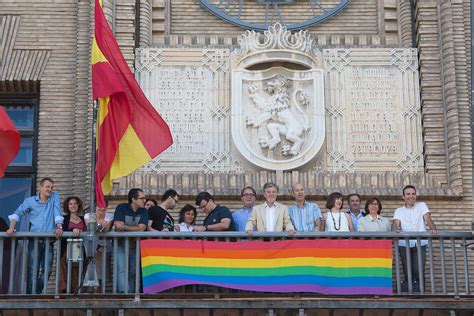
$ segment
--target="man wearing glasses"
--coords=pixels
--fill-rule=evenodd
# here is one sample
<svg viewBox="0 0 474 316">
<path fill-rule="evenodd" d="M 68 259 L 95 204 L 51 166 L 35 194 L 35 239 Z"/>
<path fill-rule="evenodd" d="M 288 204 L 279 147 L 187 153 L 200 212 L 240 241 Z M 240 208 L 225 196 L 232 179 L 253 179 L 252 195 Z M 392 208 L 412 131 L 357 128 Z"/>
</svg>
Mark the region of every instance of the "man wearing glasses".
<svg viewBox="0 0 474 316">
<path fill-rule="evenodd" d="M 242 189 L 241 194 L 241 200 L 243 204 L 242 208 L 232 213 L 233 220 L 234 220 L 237 231 L 245 231 L 245 227 L 248 220 L 253 210 L 254 205 L 256 200 L 256 192 L 254 188 L 250 186 L 247 186 Z"/>
<path fill-rule="evenodd" d="M 134 188 L 128 192 L 128 203 L 119 204 L 116 208 L 114 215 L 114 223 L 115 231 L 120 232 L 135 232 L 144 231 L 147 229 L 148 219 L 148 214 L 144 206 L 146 198 L 142 189 Z M 117 281 L 118 293 L 130 293 L 135 291 L 135 276 L 139 271 L 136 266 L 137 262 L 136 253 L 136 247 L 133 239 L 129 240 L 129 245 L 128 250 L 125 246 L 125 239 L 119 237 L 117 247 L 117 273 L 118 277 Z M 126 260 L 128 260 L 128 278 L 125 273 Z"/>
<path fill-rule="evenodd" d="M 227 207 L 216 204 L 213 197 L 210 193 L 206 192 L 200 192 L 196 197 L 196 204 L 208 216 L 204 219 L 203 226 L 196 227 L 194 231 L 200 232 L 211 231 L 234 231 L 235 227 L 231 212 Z"/>
<path fill-rule="evenodd" d="M 176 207 L 179 200 L 179 196 L 177 192 L 172 189 L 168 189 L 163 195 L 161 199 L 161 204 L 158 206 L 150 207 L 148 210 L 148 231 L 174 231 L 174 221 L 173 217 L 169 214 L 168 210 L 172 210 Z"/>
</svg>

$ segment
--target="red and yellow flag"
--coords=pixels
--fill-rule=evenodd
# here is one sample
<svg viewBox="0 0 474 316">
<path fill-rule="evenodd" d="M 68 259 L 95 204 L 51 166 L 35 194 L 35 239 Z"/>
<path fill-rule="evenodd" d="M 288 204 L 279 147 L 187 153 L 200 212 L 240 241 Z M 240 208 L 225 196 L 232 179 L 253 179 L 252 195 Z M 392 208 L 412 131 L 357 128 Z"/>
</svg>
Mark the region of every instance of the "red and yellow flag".
<svg viewBox="0 0 474 316">
<path fill-rule="evenodd" d="M 99 101 L 98 134 L 96 177 L 96 197 L 98 205 L 105 206 L 104 195 L 110 193 L 112 189 L 112 180 L 128 175 L 150 161 L 174 143 L 168 126 L 145 96 L 125 61 L 118 45 L 106 20 L 99 0 L 95 0 L 95 34 L 92 45 L 92 80 L 93 98 Z"/>
<path fill-rule="evenodd" d="M 11 120 L 1 105 L 0 107 L 0 177 L 4 177 L 4 171 L 17 155 L 20 147 L 20 135 L 14 124 Z"/>
</svg>

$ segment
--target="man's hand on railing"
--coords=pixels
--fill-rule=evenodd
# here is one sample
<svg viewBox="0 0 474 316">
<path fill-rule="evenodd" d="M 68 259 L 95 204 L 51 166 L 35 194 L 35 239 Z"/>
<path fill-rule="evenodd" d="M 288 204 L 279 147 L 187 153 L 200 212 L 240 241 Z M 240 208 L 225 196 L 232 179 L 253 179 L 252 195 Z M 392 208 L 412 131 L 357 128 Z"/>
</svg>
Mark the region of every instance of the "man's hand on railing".
<svg viewBox="0 0 474 316">
<path fill-rule="evenodd" d="M 423 216 L 424 220 L 430 229 L 432 234 L 437 234 L 438 232 L 438 231 L 435 224 L 434 223 L 431 217 L 431 213 L 427 213 Z"/>
<path fill-rule="evenodd" d="M 61 237 L 63 233 L 63 229 L 61 227 L 57 227 L 54 232 L 54 233 L 56 237 L 56 238 L 60 238 Z"/>
<path fill-rule="evenodd" d="M 247 230 L 246 233 L 247 235 L 252 236 L 253 232 L 252 230 Z"/>
<path fill-rule="evenodd" d="M 15 227 L 17 222 L 15 220 L 11 220 L 10 223 L 9 228 L 6 232 L 9 237 L 11 237 L 15 235 L 16 231 Z"/>
<path fill-rule="evenodd" d="M 295 230 L 289 230 L 288 233 L 289 236 L 291 236 L 295 234 Z"/>
</svg>

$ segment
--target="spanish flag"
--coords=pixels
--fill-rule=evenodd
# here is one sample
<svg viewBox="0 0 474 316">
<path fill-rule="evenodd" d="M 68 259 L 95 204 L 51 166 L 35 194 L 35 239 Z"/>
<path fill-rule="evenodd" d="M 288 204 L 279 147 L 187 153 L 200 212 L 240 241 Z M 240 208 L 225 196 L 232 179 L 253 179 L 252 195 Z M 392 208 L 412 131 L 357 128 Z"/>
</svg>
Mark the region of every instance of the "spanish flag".
<svg viewBox="0 0 474 316">
<path fill-rule="evenodd" d="M 4 177 L 4 171 L 17 155 L 20 147 L 20 135 L 14 124 L 10 119 L 5 110 L 0 105 L 0 177 Z"/>
<path fill-rule="evenodd" d="M 173 144 L 173 140 L 169 127 L 147 99 L 134 77 L 122 55 L 119 47 L 106 20 L 99 0 L 95 0 L 95 34 L 92 45 L 92 82 L 93 98 L 99 102 L 98 135 L 96 153 L 96 197 L 98 205 L 105 206 L 104 194 L 109 194 L 112 189 L 112 180 L 125 176 L 146 164 L 163 151 Z"/>
</svg>

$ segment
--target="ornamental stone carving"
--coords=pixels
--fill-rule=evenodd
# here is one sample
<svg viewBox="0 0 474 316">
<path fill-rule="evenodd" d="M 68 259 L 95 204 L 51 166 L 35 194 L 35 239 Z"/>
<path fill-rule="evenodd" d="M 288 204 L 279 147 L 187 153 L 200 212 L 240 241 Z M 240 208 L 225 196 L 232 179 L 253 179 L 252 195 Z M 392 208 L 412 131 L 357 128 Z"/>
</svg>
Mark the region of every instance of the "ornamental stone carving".
<svg viewBox="0 0 474 316">
<path fill-rule="evenodd" d="M 404 173 L 416 174 L 424 172 L 424 164 L 417 49 L 399 48 L 318 48 L 310 34 L 304 30 L 293 34 L 277 24 L 263 33 L 248 31 L 239 38 L 240 47 L 236 49 L 229 48 L 163 47 L 138 49 L 136 56 L 136 77 L 144 92 L 169 125 L 174 138 L 174 145 L 141 170 L 161 174 L 220 174 L 252 176 L 260 172 L 279 170 L 312 176 L 319 173 L 348 174 L 358 176 L 365 173 L 381 172 L 397 174 Z"/>
<path fill-rule="evenodd" d="M 297 64 L 305 66 L 307 69 L 320 67 L 321 51 L 316 46 L 315 41 L 311 34 L 306 29 L 293 34 L 277 22 L 275 25 L 269 27 L 267 31 L 260 33 L 253 31 L 247 31 L 238 38 L 239 49 L 233 52 L 232 57 L 234 69 L 239 68 L 246 68 L 253 65 L 265 62 L 287 62 L 291 64 Z"/>
<path fill-rule="evenodd" d="M 298 167 L 305 164 L 313 158 L 321 148 L 324 141 L 325 126 L 324 117 L 324 103 L 323 74 L 321 70 L 295 71 L 284 68 L 274 67 L 267 70 L 255 72 L 249 71 L 234 71 L 233 78 L 232 127 L 232 137 L 237 148 L 248 161 L 263 168 L 274 170 L 286 170 Z"/>
<path fill-rule="evenodd" d="M 264 93 L 259 93 L 259 88 L 255 83 L 248 86 L 249 98 L 255 106 L 260 112 L 256 117 L 248 116 L 246 120 L 247 126 L 252 126 L 257 128 L 265 124 L 269 135 L 259 139 L 260 148 L 272 150 L 282 142 L 281 134 L 287 141 L 292 143 L 281 146 L 281 151 L 283 156 L 296 156 L 300 154 L 305 138 L 305 134 L 310 130 L 309 119 L 302 106 L 307 107 L 310 103 L 306 92 L 300 89 L 296 90 L 291 98 L 289 94 L 290 80 L 280 73 L 273 79 L 267 82 L 263 88 Z M 296 114 L 293 109 L 297 110 Z M 298 113 L 301 118 L 297 117 Z"/>
<path fill-rule="evenodd" d="M 232 74 L 232 135 L 235 145 L 244 158 L 254 165 L 271 170 L 290 170 L 306 164 L 314 158 L 321 148 L 324 141 L 325 130 L 324 109 L 324 94 L 323 71 L 317 68 L 320 52 L 314 45 L 314 40 L 306 30 L 293 34 L 277 23 L 262 34 L 249 30 L 239 38 L 241 49 L 233 54 L 234 67 Z"/>
</svg>

